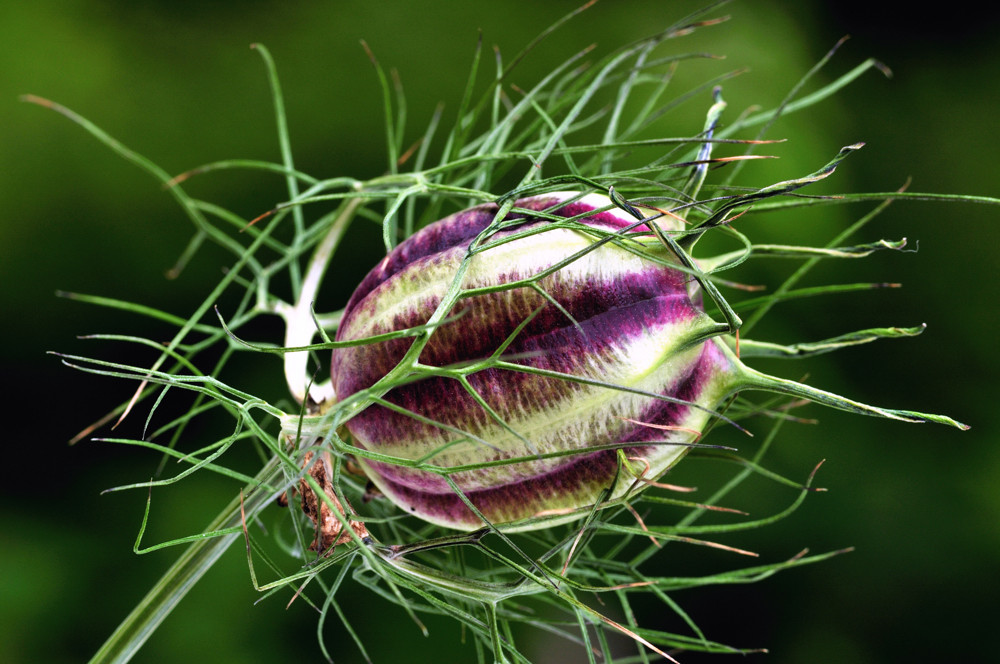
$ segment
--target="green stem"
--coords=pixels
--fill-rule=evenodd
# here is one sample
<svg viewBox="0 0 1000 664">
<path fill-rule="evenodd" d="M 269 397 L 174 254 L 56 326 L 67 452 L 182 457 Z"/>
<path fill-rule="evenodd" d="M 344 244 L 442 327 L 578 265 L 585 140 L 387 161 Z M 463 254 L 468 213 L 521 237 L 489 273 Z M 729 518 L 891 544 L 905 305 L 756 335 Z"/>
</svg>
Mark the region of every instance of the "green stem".
<svg viewBox="0 0 1000 664">
<path fill-rule="evenodd" d="M 241 510 L 241 497 L 235 498 L 206 529 L 205 533 L 237 529 L 228 534 L 200 539 L 190 545 L 125 619 L 92 658 L 89 664 L 122 664 L 129 661 L 181 600 L 239 536 L 244 517 L 249 519 L 271 502 L 275 495 L 265 488 L 283 480 L 278 458 L 274 457 L 262 469 L 244 491 Z"/>
</svg>

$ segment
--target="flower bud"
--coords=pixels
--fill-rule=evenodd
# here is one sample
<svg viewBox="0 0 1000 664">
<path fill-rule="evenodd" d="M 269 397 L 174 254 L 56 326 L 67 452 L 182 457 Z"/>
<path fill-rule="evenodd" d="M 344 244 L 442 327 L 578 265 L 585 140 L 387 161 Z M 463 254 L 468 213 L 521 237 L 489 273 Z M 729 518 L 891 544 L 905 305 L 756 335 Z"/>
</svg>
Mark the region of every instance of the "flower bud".
<svg viewBox="0 0 1000 664">
<path fill-rule="evenodd" d="M 459 529 L 477 528 L 484 522 L 511 523 L 548 515 L 547 523 L 575 518 L 600 499 L 614 499 L 643 486 L 636 478 L 655 480 L 680 459 L 698 437 L 721 400 L 739 389 L 768 389 L 827 402 L 835 407 L 909 420 L 898 411 L 882 411 L 744 368 L 718 335 L 720 325 L 704 312 L 697 280 L 648 228 L 600 195 L 562 192 L 521 199 L 497 226 L 497 205 L 482 205 L 452 215 L 421 230 L 395 248 L 362 282 L 347 304 L 336 339 L 341 343 L 432 324 L 407 336 L 335 348 L 332 360 L 333 386 L 339 399 L 366 398 L 372 402 L 345 423 L 356 445 L 369 453 L 357 459 L 377 488 L 399 507 L 431 522 Z M 655 214 L 663 232 L 679 231 L 679 221 Z M 461 294 L 449 311 L 434 313 L 457 292 Z M 536 519 L 514 525 L 529 528 L 544 521 Z M 391 372 L 394 380 L 377 384 Z"/>
<path fill-rule="evenodd" d="M 459 299 L 451 313 L 457 318 L 432 329 L 418 360 L 422 365 L 459 368 L 485 360 L 484 367 L 465 376 L 431 375 L 394 387 L 383 397 L 387 403 L 369 406 L 346 423 L 355 443 L 368 451 L 446 468 L 512 459 L 521 461 L 455 472 L 449 476 L 464 495 L 491 523 L 512 522 L 546 512 L 570 510 L 594 503 L 619 473 L 618 448 L 645 460 L 651 480 L 679 459 L 705 423 L 724 386 L 719 379 L 731 362 L 715 343 L 703 343 L 704 331 L 716 324 L 702 312 L 691 276 L 668 266 L 671 258 L 648 231 L 602 196 L 559 193 L 519 200 L 514 207 L 565 219 L 586 214 L 571 223 L 533 217 L 522 211 L 506 215 L 503 227 L 469 261 L 460 286 L 466 290 L 510 286 Z M 495 220 L 497 205 L 484 205 L 457 213 L 425 228 L 395 248 L 362 282 L 347 305 L 336 340 L 345 342 L 425 324 L 449 290 L 474 240 Z M 362 458 L 360 462 L 377 487 L 397 505 L 434 523 L 471 529 L 482 523 L 442 476 L 431 471 Z M 333 385 L 340 399 L 370 387 L 400 362 L 415 339 L 406 337 L 334 350 L 332 365 Z M 504 366 L 492 366 L 488 360 L 509 340 L 503 351 Z M 618 478 L 615 494 L 626 491 L 632 478 Z M 540 370 L 530 374 L 511 365 Z"/>
</svg>

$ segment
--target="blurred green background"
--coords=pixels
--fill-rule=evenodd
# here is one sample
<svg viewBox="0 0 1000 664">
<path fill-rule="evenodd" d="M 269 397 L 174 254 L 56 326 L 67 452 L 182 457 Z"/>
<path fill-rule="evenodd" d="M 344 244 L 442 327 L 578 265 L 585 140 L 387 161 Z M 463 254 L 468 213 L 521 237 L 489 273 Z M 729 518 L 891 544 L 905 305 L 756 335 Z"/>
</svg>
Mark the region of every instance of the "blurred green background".
<svg viewBox="0 0 1000 664">
<path fill-rule="evenodd" d="M 282 77 L 297 166 L 312 175 L 372 177 L 385 166 L 380 88 L 359 40 L 365 39 L 384 66 L 397 68 L 407 93 L 411 137 L 416 140 L 439 100 L 455 112 L 478 33 L 510 57 L 578 1 L 391 0 L 368 3 L 244 0 L 240 2 L 35 0 L 0 4 L 0 278 L 9 475 L 0 500 L 0 662 L 84 662 L 180 552 L 174 548 L 137 558 L 131 551 L 146 496 L 142 491 L 100 495 L 103 488 L 149 478 L 158 460 L 150 453 L 89 442 L 70 448 L 65 441 L 128 395 L 132 385 L 74 373 L 44 351 L 105 352 L 75 338 L 82 333 L 143 331 L 133 318 L 54 297 L 57 288 L 134 300 L 186 316 L 214 283 L 227 258 L 208 251 L 176 281 L 164 278 L 191 233 L 186 218 L 155 182 L 55 113 L 17 100 L 25 92 L 47 97 L 76 110 L 173 174 L 224 157 L 279 159 L 267 81 L 252 41 L 268 45 Z M 766 561 L 855 545 L 854 553 L 785 573 L 757 585 L 706 590 L 677 597 L 712 639 L 772 651 L 748 661 L 786 662 L 995 661 L 992 614 L 1000 587 L 1000 449 L 995 405 L 997 369 L 995 252 L 1000 244 L 1000 208 L 964 204 L 896 203 L 866 231 L 865 241 L 907 236 L 921 251 L 832 266 L 819 275 L 833 280 L 902 282 L 901 288 L 778 307 L 765 331 L 777 341 L 810 340 L 871 326 L 930 324 L 918 339 L 877 344 L 800 364 L 766 368 L 881 405 L 947 413 L 974 426 L 970 433 L 877 421 L 807 408 L 823 425 L 786 427 L 770 462 L 778 470 L 800 478 L 824 458 L 817 484 L 827 487 L 786 521 L 731 543 L 758 551 Z M 727 59 L 684 66 L 689 82 L 743 66 L 751 70 L 724 86 L 731 118 L 753 103 L 770 108 L 844 34 L 853 36 L 816 80 L 822 84 L 872 55 L 893 68 L 892 80 L 871 72 L 834 99 L 782 121 L 770 135 L 790 140 L 767 151 L 781 159 L 745 168 L 740 183 L 761 185 L 811 172 L 847 143 L 868 142 L 825 184 L 825 191 L 889 191 L 912 179 L 911 190 L 998 196 L 998 10 L 972 16 L 918 15 L 909 3 L 756 1 L 725 6 L 733 20 L 678 42 L 676 48 L 725 54 Z M 256 605 L 241 546 L 229 552 L 148 643 L 137 662 L 318 661 L 313 610 L 278 597 Z M 594 42 L 602 53 L 672 22 L 702 3 L 604 0 L 538 47 L 511 80 L 525 86 L 570 54 Z M 344 602 L 377 662 L 470 661 L 474 655 L 455 626 L 431 621 L 432 637 L 424 640 L 402 612 L 356 590 Z M 157 492 L 148 543 L 197 532 L 233 494 L 233 484 L 206 477 Z M 252 218 L 283 198 L 278 182 L 229 173 L 191 183 L 191 189 Z M 822 242 L 864 210 L 856 205 L 815 216 L 785 215 L 747 229 L 755 239 Z M 697 132 L 709 99 L 696 99 L 663 125 L 664 136 Z M 578 661 L 577 652 L 539 643 L 538 662 Z M 337 662 L 361 661 L 343 633 L 330 626 L 328 642 L 343 644 Z M 691 554 L 668 553 L 661 572 L 683 574 Z M 777 285 L 763 262 L 748 280 Z M 722 569 L 743 562 L 698 551 Z M 276 363 L 255 379 L 282 380 Z"/>
</svg>

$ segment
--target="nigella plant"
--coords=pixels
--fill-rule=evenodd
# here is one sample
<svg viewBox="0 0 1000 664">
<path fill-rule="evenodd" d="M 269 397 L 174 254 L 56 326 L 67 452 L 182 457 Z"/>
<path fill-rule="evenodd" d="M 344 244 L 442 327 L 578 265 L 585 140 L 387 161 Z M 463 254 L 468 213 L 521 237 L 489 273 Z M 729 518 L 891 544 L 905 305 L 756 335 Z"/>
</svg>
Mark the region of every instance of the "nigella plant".
<svg viewBox="0 0 1000 664">
<path fill-rule="evenodd" d="M 848 260 L 905 248 L 905 240 L 855 241 L 854 236 L 892 199 L 930 194 L 809 195 L 809 186 L 832 175 L 861 143 L 818 157 L 814 171 L 763 186 L 736 184 L 741 166 L 769 146 L 768 130 L 793 103 L 800 109 L 825 98 L 878 63 L 869 60 L 836 81 L 771 109 L 727 116 L 724 90 L 713 82 L 666 100 L 668 73 L 693 56 L 674 49 L 675 39 L 718 20 L 699 14 L 590 64 L 588 50 L 572 56 L 528 89 L 510 87 L 502 60 L 479 101 L 479 51 L 453 129 L 444 131 L 435 115 L 414 150 L 404 150 L 400 91 L 372 57 L 385 94 L 390 172 L 374 179 L 316 178 L 294 169 L 275 67 L 266 49 L 258 47 L 272 82 L 283 151 L 281 163 L 225 161 L 172 177 L 73 112 L 45 99 L 29 99 L 63 114 L 163 182 L 198 229 L 185 262 L 207 238 L 234 254 L 224 276 L 185 320 L 136 304 L 80 295 L 74 297 L 178 326 L 168 342 L 112 336 L 156 349 L 158 360 L 140 367 L 112 359 L 61 355 L 67 364 L 92 373 L 136 381 L 136 392 L 114 416 L 152 419 L 175 393 L 194 393 L 192 407 L 145 439 L 101 438 L 151 449 L 184 465 L 183 471 L 119 488 L 146 491 L 148 507 L 158 488 L 197 473 L 215 473 L 235 485 L 232 500 L 205 532 L 140 550 L 182 544 L 186 550 L 93 660 L 127 661 L 196 580 L 236 541 L 245 542 L 250 579 L 260 591 L 311 604 L 320 612 L 319 647 L 332 660 L 349 648 L 368 653 L 339 597 L 353 579 L 373 600 L 394 603 L 421 630 L 425 613 L 449 617 L 461 625 L 481 661 L 527 662 L 532 630 L 566 642 L 570 661 L 683 659 L 683 651 L 744 652 L 703 633 L 672 596 L 676 590 L 712 584 L 744 583 L 836 555 L 821 553 L 692 576 L 683 569 L 660 575 L 646 568 L 666 546 L 712 546 L 735 556 L 747 552 L 712 538 L 764 526 L 792 512 L 808 496 L 813 476 L 789 480 L 765 469 L 762 459 L 784 423 L 801 421 L 794 409 L 810 402 L 862 415 L 967 428 L 946 416 L 872 405 L 753 368 L 756 357 L 804 358 L 871 341 L 917 335 L 922 328 L 870 328 L 787 346 L 756 338 L 752 329 L 776 302 L 855 289 L 857 285 L 796 288 L 819 260 Z M 819 205 L 874 200 L 874 206 L 822 247 L 760 244 L 740 231 L 745 218 L 783 208 L 807 215 Z M 233 167 L 257 169 L 285 178 L 289 196 L 253 220 L 192 197 L 183 188 L 190 177 Z M 386 251 L 337 311 L 317 311 L 314 305 L 355 223 L 379 223 Z M 725 498 L 750 475 L 789 486 L 795 495 L 781 513 L 750 518 Z M 230 381 L 229 364 L 237 355 L 254 359 L 258 372 L 272 372 L 280 356 L 289 398 L 269 401 Z M 749 294 L 739 283 L 740 265 L 769 255 L 798 260 L 800 267 L 774 292 Z M 679 128 L 681 139 L 649 134 L 651 124 L 679 101 L 704 105 L 704 124 Z M 717 485 L 692 497 L 670 475 L 693 456 L 715 465 Z M 192 423 L 221 415 L 231 431 L 212 443 L 187 440 Z M 249 440 L 263 459 L 255 475 L 227 464 L 227 451 Z M 649 601 L 678 619 L 676 632 L 646 626 Z M 284 338 L 260 338 L 256 319 L 280 317 Z M 201 366 L 206 349 L 216 350 L 212 366 Z M 335 645 L 326 638 L 341 623 Z"/>
</svg>

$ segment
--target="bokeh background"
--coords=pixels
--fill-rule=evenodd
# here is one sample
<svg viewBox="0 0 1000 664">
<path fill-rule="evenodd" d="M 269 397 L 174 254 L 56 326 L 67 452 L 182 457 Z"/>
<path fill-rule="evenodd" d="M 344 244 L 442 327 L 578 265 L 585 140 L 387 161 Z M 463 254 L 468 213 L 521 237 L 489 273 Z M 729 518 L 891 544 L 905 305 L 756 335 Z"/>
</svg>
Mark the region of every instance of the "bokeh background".
<svg viewBox="0 0 1000 664">
<path fill-rule="evenodd" d="M 127 396 L 132 386 L 75 373 L 44 352 L 101 352 L 75 338 L 82 333 L 143 331 L 134 318 L 56 298 L 57 289 L 113 296 L 187 315 L 217 278 L 225 257 L 207 252 L 176 281 L 164 278 L 191 233 L 187 220 L 156 182 L 56 114 L 17 100 L 28 92 L 67 104 L 173 174 L 224 157 L 279 159 L 269 94 L 261 61 L 247 46 L 260 41 L 272 50 L 282 78 L 297 165 L 314 175 L 372 177 L 385 166 L 380 88 L 359 40 L 365 39 L 384 66 L 397 68 L 406 90 L 412 140 L 419 136 L 438 101 L 456 109 L 479 29 L 509 57 L 578 2 L 399 0 L 365 3 L 298 1 L 35 0 L 0 4 L 0 351 L 5 387 L 5 478 L 0 496 L 0 662 L 84 662 L 179 553 L 177 548 L 138 557 L 131 552 L 146 498 L 142 491 L 99 495 L 107 487 L 148 478 L 158 461 L 150 452 L 85 442 L 70 448 L 66 440 Z M 830 491 L 813 497 L 789 520 L 731 542 L 760 552 L 765 561 L 854 545 L 856 551 L 818 566 L 792 570 L 757 585 L 684 594 L 677 598 L 712 638 L 738 646 L 770 648 L 751 662 L 996 661 L 993 614 L 1000 589 L 1000 450 L 995 402 L 998 367 L 995 256 L 1000 243 L 1000 208 L 964 204 L 896 203 L 866 231 L 865 240 L 907 236 L 921 251 L 833 266 L 820 274 L 833 280 L 902 282 L 903 288 L 778 307 L 766 331 L 779 341 L 814 339 L 869 326 L 930 324 L 921 338 L 872 345 L 792 366 L 767 367 L 875 403 L 947 413 L 974 426 L 970 433 L 877 421 L 809 408 L 823 425 L 786 427 L 770 462 L 778 470 L 801 478 L 821 459 L 828 459 L 817 480 Z M 994 113 L 1000 102 L 997 9 L 965 16 L 918 13 L 909 3 L 753 1 L 733 3 L 717 12 L 733 19 L 677 43 L 679 48 L 725 54 L 727 60 L 684 67 L 694 79 L 746 66 L 750 71 L 725 84 L 731 117 L 750 105 L 772 106 L 842 35 L 853 35 L 813 87 L 873 56 L 892 67 L 892 80 L 872 71 L 834 99 L 784 120 L 770 135 L 790 140 L 770 151 L 781 159 L 743 170 L 742 182 L 760 185 L 810 172 L 849 142 L 869 144 L 840 169 L 826 191 L 888 191 L 911 179 L 910 190 L 996 196 L 1000 137 Z M 242 551 L 233 548 L 166 622 L 136 659 L 143 662 L 318 661 L 313 610 L 278 597 L 256 604 Z M 604 0 L 547 40 L 519 69 L 512 80 L 527 86 L 559 60 L 593 42 L 604 52 L 675 20 L 702 3 Z M 377 662 L 472 661 L 456 627 L 432 622 L 432 637 L 424 640 L 402 612 L 356 590 L 344 602 Z M 206 477 L 157 493 L 148 542 L 197 532 L 233 494 L 234 485 Z M 280 189 L 240 173 L 193 182 L 194 191 L 252 217 L 281 199 Z M 786 215 L 748 229 L 762 238 L 820 242 L 864 211 L 856 205 L 820 215 Z M 689 135 L 698 129 L 707 98 L 671 116 L 663 135 Z M 583 653 L 539 644 L 539 662 L 579 661 Z M 361 661 L 345 635 L 329 628 L 339 662 Z M 663 558 L 663 573 L 685 573 L 690 555 Z M 247 379 L 281 381 L 276 363 Z M 764 263 L 751 278 L 775 285 Z M 697 551 L 724 568 L 730 559 Z"/>
</svg>

